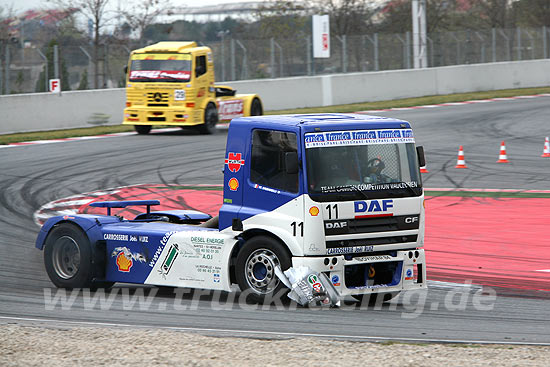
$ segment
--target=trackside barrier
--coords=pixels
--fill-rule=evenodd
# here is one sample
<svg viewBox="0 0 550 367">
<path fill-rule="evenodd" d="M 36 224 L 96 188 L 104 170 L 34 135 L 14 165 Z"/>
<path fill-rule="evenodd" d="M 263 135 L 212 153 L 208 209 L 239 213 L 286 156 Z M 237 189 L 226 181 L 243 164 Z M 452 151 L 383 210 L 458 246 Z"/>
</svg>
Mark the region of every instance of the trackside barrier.
<svg viewBox="0 0 550 367">
<path fill-rule="evenodd" d="M 312 107 L 386 100 L 434 95 L 506 89 L 550 86 L 550 59 L 441 67 L 435 68 L 325 75 L 319 76 L 250 80 L 224 83 L 237 89 L 239 93 L 258 93 L 262 98 L 265 110 L 277 110 L 304 107 Z M 56 94 L 42 93 L 6 96 L 0 96 L 0 134 L 69 128 L 88 127 L 92 124 L 104 123 L 112 125 L 121 123 L 123 110 L 125 103 L 125 93 L 123 88 L 115 89 L 64 92 L 60 95 Z"/>
</svg>

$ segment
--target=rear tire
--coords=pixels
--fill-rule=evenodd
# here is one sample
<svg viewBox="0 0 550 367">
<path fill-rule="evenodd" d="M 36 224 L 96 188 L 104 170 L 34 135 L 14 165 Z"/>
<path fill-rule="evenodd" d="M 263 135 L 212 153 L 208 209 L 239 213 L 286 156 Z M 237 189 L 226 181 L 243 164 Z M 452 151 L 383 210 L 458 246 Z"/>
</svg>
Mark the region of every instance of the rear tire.
<svg viewBox="0 0 550 367">
<path fill-rule="evenodd" d="M 63 223 L 54 227 L 48 235 L 45 242 L 44 251 L 44 257 L 45 267 L 48 275 L 53 284 L 60 288 L 84 288 L 91 287 L 93 275 L 92 252 L 89 240 L 85 233 L 77 226 L 67 223 Z"/>
<path fill-rule="evenodd" d="M 144 135 L 149 133 L 151 130 L 152 126 L 150 125 L 134 125 L 134 127 L 137 133 L 140 134 Z"/>
<path fill-rule="evenodd" d="M 199 125 L 199 132 L 202 134 L 212 134 L 216 132 L 216 125 L 218 122 L 218 114 L 216 106 L 212 103 L 209 103 L 205 110 L 204 120 L 204 124 Z"/>
<path fill-rule="evenodd" d="M 236 279 L 241 291 L 249 293 L 246 300 L 252 303 L 258 303 L 263 304 L 266 299 L 273 299 L 273 296 L 278 295 L 285 286 L 275 275 L 275 266 L 280 266 L 283 271 L 291 267 L 291 258 L 286 248 L 278 241 L 273 238 L 266 236 L 255 236 L 246 241 L 243 247 L 238 253 L 235 266 Z"/>
<path fill-rule="evenodd" d="M 254 98 L 251 105 L 250 115 L 252 116 L 256 116 L 263 115 L 263 108 L 261 102 L 258 98 Z"/>
</svg>

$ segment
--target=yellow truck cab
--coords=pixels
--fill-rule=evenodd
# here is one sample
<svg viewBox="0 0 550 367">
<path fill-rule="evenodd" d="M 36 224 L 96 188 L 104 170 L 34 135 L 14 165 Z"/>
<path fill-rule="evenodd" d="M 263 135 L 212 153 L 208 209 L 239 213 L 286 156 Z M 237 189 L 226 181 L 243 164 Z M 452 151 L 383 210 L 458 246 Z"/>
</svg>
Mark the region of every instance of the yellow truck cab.
<svg viewBox="0 0 550 367">
<path fill-rule="evenodd" d="M 213 55 L 209 47 L 197 46 L 196 42 L 160 42 L 131 52 L 129 60 L 126 84 L 126 105 L 123 124 L 133 125 L 139 134 L 148 134 L 154 125 L 189 127 L 194 125 L 202 134 L 212 134 L 218 121 L 228 121 L 237 117 L 263 115 L 263 108 L 261 100 L 256 94 L 236 94 L 235 90 L 228 86 L 215 86 Z"/>
</svg>

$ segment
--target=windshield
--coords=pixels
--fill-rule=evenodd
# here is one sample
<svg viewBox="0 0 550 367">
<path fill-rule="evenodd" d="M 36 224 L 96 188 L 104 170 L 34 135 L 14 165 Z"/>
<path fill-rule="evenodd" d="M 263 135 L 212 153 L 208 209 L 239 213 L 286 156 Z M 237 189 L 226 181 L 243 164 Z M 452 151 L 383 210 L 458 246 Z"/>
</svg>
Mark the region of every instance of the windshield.
<svg viewBox="0 0 550 367">
<path fill-rule="evenodd" d="M 306 134 L 305 139 L 307 167 L 307 173 L 308 191 L 313 200 L 320 201 L 355 200 L 388 197 L 398 197 L 419 196 L 422 192 L 416 152 L 412 130 L 408 129 L 396 129 L 394 130 L 348 131 Z"/>
<path fill-rule="evenodd" d="M 185 82 L 190 80 L 191 74 L 192 59 L 190 54 L 133 54 L 130 68 L 129 81 L 134 82 L 147 81 L 151 81 L 155 82 L 159 81 L 164 82 L 168 81 L 177 82 Z"/>
</svg>

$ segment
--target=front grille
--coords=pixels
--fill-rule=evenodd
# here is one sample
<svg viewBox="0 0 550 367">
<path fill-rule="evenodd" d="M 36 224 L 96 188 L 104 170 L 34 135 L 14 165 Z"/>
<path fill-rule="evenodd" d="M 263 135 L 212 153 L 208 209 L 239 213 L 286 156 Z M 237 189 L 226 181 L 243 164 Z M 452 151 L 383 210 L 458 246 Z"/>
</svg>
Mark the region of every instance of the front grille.
<svg viewBox="0 0 550 367">
<path fill-rule="evenodd" d="M 404 216 L 378 217 L 372 218 L 363 218 L 343 220 L 332 220 L 324 222 L 325 231 L 325 235 L 353 234 L 362 233 L 369 233 L 419 229 L 419 215 L 406 215 Z"/>
<path fill-rule="evenodd" d="M 167 107 L 169 100 L 168 102 L 169 95 L 168 93 L 154 92 L 151 92 L 147 93 L 147 105 L 151 107 Z"/>
<path fill-rule="evenodd" d="M 326 248 L 344 248 L 362 246 L 371 246 L 403 243 L 416 242 L 418 235 L 407 235 L 405 236 L 399 236 L 381 237 L 364 239 L 350 240 L 328 241 L 326 243 Z"/>
</svg>

